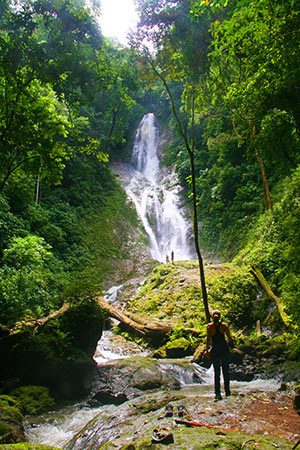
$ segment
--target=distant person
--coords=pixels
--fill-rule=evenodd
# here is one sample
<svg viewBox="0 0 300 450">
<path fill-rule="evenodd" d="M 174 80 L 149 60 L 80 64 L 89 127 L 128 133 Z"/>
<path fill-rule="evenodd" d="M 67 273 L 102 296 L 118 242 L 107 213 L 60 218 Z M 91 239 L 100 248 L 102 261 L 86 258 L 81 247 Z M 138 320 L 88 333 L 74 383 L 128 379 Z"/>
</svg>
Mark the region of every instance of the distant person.
<svg viewBox="0 0 300 450">
<path fill-rule="evenodd" d="M 168 264 L 170 261 L 169 257 L 170 256 L 166 255 L 166 263 Z"/>
<path fill-rule="evenodd" d="M 173 265 L 174 263 L 174 252 L 172 249 L 171 254 L 171 261 Z"/>
<path fill-rule="evenodd" d="M 207 325 L 206 354 L 207 357 L 211 359 L 214 369 L 214 379 L 215 401 L 222 399 L 221 392 L 220 373 L 222 369 L 225 393 L 226 397 L 230 396 L 230 379 L 229 370 L 230 350 L 233 346 L 233 341 L 228 326 L 220 320 L 221 312 L 215 309 L 212 313 L 212 322 Z M 229 341 L 226 341 L 225 335 Z"/>
</svg>

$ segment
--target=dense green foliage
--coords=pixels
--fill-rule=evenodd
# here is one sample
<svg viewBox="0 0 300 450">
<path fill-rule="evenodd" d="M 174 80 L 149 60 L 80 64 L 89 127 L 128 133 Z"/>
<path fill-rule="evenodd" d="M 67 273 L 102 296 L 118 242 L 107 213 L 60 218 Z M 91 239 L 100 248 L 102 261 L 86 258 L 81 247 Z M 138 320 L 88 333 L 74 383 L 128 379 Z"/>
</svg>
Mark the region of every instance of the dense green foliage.
<svg viewBox="0 0 300 450">
<path fill-rule="evenodd" d="M 119 48 L 103 39 L 92 10 L 88 10 L 81 1 L 58 0 L 52 1 L 29 0 L 22 2 L 1 2 L 0 29 L 0 221 L 0 324 L 9 325 L 22 318 L 39 317 L 59 307 L 65 298 L 81 291 L 100 292 L 104 278 L 122 269 L 119 260 L 129 258 L 128 239 L 131 232 L 139 242 L 139 226 L 135 214 L 127 207 L 124 194 L 106 164 L 110 156 L 120 155 L 131 137 L 129 128 L 135 120 L 135 107 L 138 88 L 135 65 L 136 56 L 130 50 Z"/>
<path fill-rule="evenodd" d="M 197 218 L 201 224 L 200 240 L 202 248 L 219 258 L 230 259 L 236 256 L 239 264 L 257 264 L 269 281 L 273 290 L 282 297 L 288 314 L 299 324 L 299 172 L 299 107 L 300 53 L 298 44 L 300 19 L 299 3 L 264 0 L 208 1 L 139 0 L 140 17 L 138 46 L 156 77 L 169 96 L 171 116 L 169 120 L 175 136 L 169 147 L 166 161 L 174 164 L 191 200 L 192 162 L 195 170 L 198 208 Z M 150 55 L 143 47 L 150 40 L 156 50 Z M 244 322 L 248 314 L 245 309 L 242 313 Z"/>
<path fill-rule="evenodd" d="M 159 120 L 174 134 L 164 156 L 167 163 L 174 164 L 186 192 L 187 202 L 192 203 L 190 162 L 194 163 L 201 248 L 219 258 L 235 259 L 240 266 L 258 265 L 274 292 L 282 298 L 287 314 L 299 325 L 299 147 L 299 69 L 300 54 L 298 45 L 300 12 L 298 3 L 266 0 L 207 1 L 139 0 L 140 23 L 138 39 L 131 37 L 135 50 L 119 48 L 104 39 L 97 25 L 93 10 L 86 9 L 80 0 L 30 0 L 16 3 L 8 0 L 1 3 L 0 30 L 0 290 L 0 324 L 9 325 L 20 319 L 47 314 L 78 292 L 100 292 L 107 278 L 117 273 L 120 281 L 134 269 L 132 265 L 125 270 L 120 262 L 130 260 L 129 235 L 133 246 L 142 242 L 137 217 L 127 206 L 125 196 L 106 164 L 108 157 L 118 160 L 128 157 L 128 147 L 137 121 L 146 109 L 158 110 Z M 218 278 L 209 289 L 210 301 L 222 302 L 229 319 L 234 323 L 253 326 L 257 317 L 251 308 L 254 295 L 252 281 L 237 273 L 229 282 L 230 296 L 218 289 Z M 172 305 L 165 308 L 162 293 L 145 301 L 145 308 L 149 313 L 159 307 L 162 315 L 172 313 Z M 199 292 L 191 287 L 185 294 L 180 310 L 173 312 L 183 319 L 189 314 L 187 305 L 199 298 Z M 155 51 L 140 53 L 143 38 L 150 40 Z M 160 273 L 151 281 L 162 289 Z M 243 292 L 239 291 L 240 275 L 243 280 Z"/>
<path fill-rule="evenodd" d="M 288 180 L 284 178 L 278 185 L 275 197 L 277 201 L 274 205 L 272 211 L 268 211 L 263 214 L 252 228 L 249 234 L 247 244 L 239 253 L 236 258 L 236 262 L 252 265 L 259 265 L 271 284 L 283 299 L 288 312 L 296 323 L 300 323 L 300 305 L 299 301 L 300 287 L 299 278 L 300 262 L 299 258 L 300 230 L 299 206 L 300 190 L 300 172 L 298 168 Z"/>
<path fill-rule="evenodd" d="M 0 395 L 0 434 L 2 443 L 9 442 L 14 442 L 19 440 L 24 439 L 24 435 L 23 431 L 22 422 L 23 415 L 21 406 L 16 398 L 6 395 Z"/>
<path fill-rule="evenodd" d="M 122 267 L 122 261 L 129 259 L 131 250 L 127 238 L 134 235 L 137 245 L 141 238 L 138 230 L 139 226 L 136 215 L 126 204 L 125 195 L 108 169 L 91 160 L 80 160 L 76 159 L 68 164 L 61 187 L 44 188 L 41 202 L 36 205 L 29 197 L 22 200 L 24 204 L 19 204 L 20 212 L 13 214 L 6 199 L 3 203 L 1 220 L 2 236 L 2 259 L 0 289 L 1 306 L 0 319 L 1 324 L 11 324 L 20 319 L 33 315 L 37 317 L 44 315 L 59 307 L 64 299 L 80 292 L 99 292 L 105 279 L 119 271 L 118 277 L 128 276 Z"/>
</svg>

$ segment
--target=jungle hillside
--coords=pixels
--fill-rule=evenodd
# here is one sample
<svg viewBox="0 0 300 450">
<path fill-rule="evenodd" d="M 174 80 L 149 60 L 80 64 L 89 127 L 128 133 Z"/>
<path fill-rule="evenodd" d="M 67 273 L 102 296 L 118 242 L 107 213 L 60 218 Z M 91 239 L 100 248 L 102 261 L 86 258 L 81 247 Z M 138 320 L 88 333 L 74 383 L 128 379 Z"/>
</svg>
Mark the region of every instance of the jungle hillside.
<svg viewBox="0 0 300 450">
<path fill-rule="evenodd" d="M 138 338 L 132 329 L 120 330 L 126 336 L 153 347 L 160 356 L 172 355 L 173 347 L 184 347 L 183 355 L 191 354 L 204 343 L 208 314 L 217 307 L 232 328 L 236 344 L 241 350 L 280 356 L 290 379 L 299 382 L 300 344 L 300 8 L 298 0 L 179 0 L 136 0 L 139 19 L 137 30 L 131 33 L 128 47 L 103 36 L 97 18 L 101 12 L 101 2 L 85 2 L 81 0 L 0 0 L 0 344 L 1 352 L 0 393 L 5 396 L 15 389 L 28 384 L 44 384 L 59 398 L 70 398 L 85 390 L 78 387 L 80 376 L 87 371 L 108 314 L 99 299 L 110 286 L 124 283 L 123 304 L 131 318 L 143 318 L 143 324 L 162 323 L 170 333 L 159 342 Z M 145 113 L 154 112 L 161 133 L 165 138 L 162 149 L 164 166 L 174 168 L 182 187 L 182 202 L 188 208 L 198 260 L 161 264 L 150 257 L 146 232 L 112 168 L 113 163 L 129 162 L 137 128 Z M 69 384 L 57 383 L 58 373 L 63 373 Z M 269 370 L 276 373 L 276 363 Z M 52 313 L 59 321 L 53 324 Z"/>
</svg>

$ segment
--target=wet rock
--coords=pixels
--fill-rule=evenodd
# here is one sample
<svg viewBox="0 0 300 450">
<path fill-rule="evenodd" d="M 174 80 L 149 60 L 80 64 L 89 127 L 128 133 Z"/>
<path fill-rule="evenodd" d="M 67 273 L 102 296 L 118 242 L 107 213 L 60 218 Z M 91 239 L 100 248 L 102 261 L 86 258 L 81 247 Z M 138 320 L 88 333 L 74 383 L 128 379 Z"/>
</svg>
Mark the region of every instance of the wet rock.
<svg viewBox="0 0 300 450">
<path fill-rule="evenodd" d="M 254 373 L 249 372 L 242 370 L 244 369 L 236 368 L 230 368 L 230 378 L 233 380 L 240 381 L 244 381 L 248 382 L 253 380 L 254 376 Z"/>
<path fill-rule="evenodd" d="M 97 368 L 97 373 L 92 390 L 92 397 L 101 399 L 108 391 L 112 398 L 121 394 L 128 398 L 140 395 L 143 391 L 159 389 L 179 389 L 180 385 L 178 381 L 171 375 L 161 370 L 155 359 L 139 357 L 113 361 Z"/>
<path fill-rule="evenodd" d="M 17 400 L 12 397 L 5 395 L 0 395 L 0 440 L 1 444 L 6 444 L 24 441 L 25 439 L 24 431 L 22 423 L 22 414 L 21 407 Z"/>
<path fill-rule="evenodd" d="M 243 362 L 245 356 L 243 352 L 240 350 L 236 348 L 235 348 L 231 350 L 231 362 L 237 364 L 239 364 Z"/>
<path fill-rule="evenodd" d="M 295 389 L 295 394 L 293 402 L 294 402 L 294 406 L 298 414 L 300 415 L 300 385 L 298 385 Z"/>
<path fill-rule="evenodd" d="M 110 404 L 119 405 L 123 403 L 128 400 L 128 397 L 123 393 L 114 393 L 113 391 L 109 390 L 103 390 L 98 392 L 97 392 L 94 397 L 92 402 L 93 406 L 101 404 Z"/>
<path fill-rule="evenodd" d="M 205 345 L 199 345 L 196 349 L 194 353 L 192 358 L 192 362 L 196 362 L 197 363 L 201 362 L 202 358 L 203 353 L 204 354 L 206 347 Z"/>
<path fill-rule="evenodd" d="M 193 383 L 197 383 L 201 384 L 203 383 L 203 379 L 196 373 L 193 373 L 192 376 Z"/>
<path fill-rule="evenodd" d="M 252 394 L 245 393 L 240 396 L 233 395 L 230 400 L 226 399 L 220 404 L 212 402 L 213 394 L 209 397 L 197 387 L 193 387 L 180 391 L 148 393 L 124 403 L 117 408 L 108 407 L 89 423 L 69 442 L 66 448 L 100 448 L 104 450 L 120 449 L 124 450 L 133 447 L 140 450 L 153 447 L 151 443 L 154 429 L 166 434 L 172 433 L 174 438 L 174 445 L 170 447 L 182 450 L 218 448 L 231 449 L 245 448 L 246 443 L 256 441 L 254 446 L 266 450 L 270 450 L 277 446 L 283 450 L 291 449 L 291 443 L 286 439 L 290 432 L 289 424 L 283 423 L 283 429 L 277 430 L 282 424 L 274 424 L 273 432 L 267 432 L 275 419 L 265 417 L 265 411 L 262 416 L 258 407 L 256 411 L 257 417 L 251 410 L 251 419 L 245 421 L 245 417 L 254 399 Z M 182 423 L 175 423 L 176 415 L 180 405 L 184 404 L 191 418 Z M 278 411 L 278 397 L 265 404 L 266 398 L 263 394 L 264 402 L 258 403 L 268 408 L 272 406 L 278 414 L 279 422 L 285 409 Z M 170 417 L 165 416 L 166 405 L 173 405 L 174 415 Z M 155 444 L 155 447 L 163 448 L 163 445 Z M 253 428 L 252 414 L 254 422 L 256 429 Z"/>
</svg>

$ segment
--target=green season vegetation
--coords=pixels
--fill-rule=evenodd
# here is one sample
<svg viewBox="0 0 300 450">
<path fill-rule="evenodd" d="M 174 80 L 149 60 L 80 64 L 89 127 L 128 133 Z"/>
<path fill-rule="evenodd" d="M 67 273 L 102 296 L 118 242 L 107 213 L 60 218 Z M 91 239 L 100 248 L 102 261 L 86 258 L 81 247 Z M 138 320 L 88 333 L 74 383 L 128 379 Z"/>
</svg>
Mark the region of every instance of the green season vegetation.
<svg viewBox="0 0 300 450">
<path fill-rule="evenodd" d="M 22 421 L 23 414 L 36 415 L 52 407 L 57 398 L 70 399 L 85 395 L 89 386 L 85 383 L 94 367 L 93 355 L 107 317 L 98 299 L 104 290 L 132 278 L 131 294 L 125 299 L 127 312 L 147 323 L 172 325 L 173 330 L 155 351 L 157 357 L 189 356 L 205 338 L 205 324 L 209 318 L 209 308 L 218 308 L 231 326 L 238 349 L 262 362 L 267 374 L 277 374 L 279 360 L 291 380 L 299 378 L 300 334 L 300 8 L 299 0 L 136 0 L 139 16 L 138 32 L 131 34 L 129 49 L 103 37 L 97 21 L 97 1 L 71 0 L 0 0 L 0 395 L 0 441 L 7 448 L 51 448 L 47 446 L 21 443 L 25 439 Z M 109 163 L 129 160 L 135 131 L 144 113 L 151 111 L 156 114 L 161 129 L 168 137 L 163 152 L 164 164 L 175 167 L 183 190 L 183 200 L 191 211 L 201 284 L 196 261 L 157 264 L 147 259 L 145 233 Z M 200 448 L 223 447 L 219 437 L 208 429 L 202 429 Z M 222 440 L 231 448 L 242 448 L 249 437 L 228 432 Z M 177 444 L 186 449 L 179 427 L 175 431 Z M 255 437 L 265 449 L 273 445 L 267 438 Z M 139 435 L 136 448 L 145 448 L 145 438 Z M 135 296 L 138 280 L 141 272 L 145 281 Z M 199 444 L 199 435 L 193 430 L 189 438 Z"/>
<path fill-rule="evenodd" d="M 296 43 L 299 38 L 300 11 L 297 1 L 286 2 L 265 0 L 208 1 L 177 2 L 170 0 L 139 0 L 140 24 L 134 45 L 144 58 L 143 70 L 157 76 L 149 81 L 160 85 L 170 104 L 169 125 L 173 131 L 174 138 L 167 149 L 166 162 L 174 164 L 191 203 L 197 208 L 196 217 L 200 231 L 200 248 L 220 260 L 233 260 L 240 266 L 245 265 L 246 269 L 254 265 L 260 268 L 275 293 L 283 300 L 285 310 L 299 330 L 299 155 L 299 74 L 300 51 Z"/>
<path fill-rule="evenodd" d="M 0 63 L 0 254 L 0 324 L 9 326 L 24 318 L 41 317 L 56 309 L 75 292 L 100 292 L 105 277 L 115 271 L 116 261 L 128 257 L 127 241 L 131 231 L 139 228 L 136 216 L 126 205 L 125 196 L 107 165 L 110 155 L 122 151 L 131 136 L 129 124 L 135 121 L 134 107 L 138 89 L 134 54 L 129 50 L 116 47 L 103 39 L 92 10 L 86 9 L 81 1 L 55 1 L 1 2 Z M 133 231 L 139 241 L 138 232 Z"/>
<path fill-rule="evenodd" d="M 161 128 L 168 131 L 170 138 L 164 152 L 164 163 L 175 167 L 184 190 L 185 201 L 193 213 L 194 230 L 200 264 L 201 291 L 195 281 L 179 292 L 178 287 L 195 262 L 168 268 L 158 265 L 138 294 L 129 304 L 132 311 L 150 319 L 171 320 L 176 328 L 170 340 L 185 339 L 194 347 L 196 341 L 192 334 L 181 336 L 180 327 L 201 328 L 209 316 L 208 304 L 224 309 L 226 317 L 235 328 L 253 333 L 258 319 L 270 320 L 266 298 L 254 306 L 258 293 L 258 285 L 251 271 L 259 269 L 282 307 L 294 336 L 299 336 L 300 318 L 300 226 L 299 222 L 300 176 L 300 50 L 299 45 L 300 9 L 298 0 L 215 0 L 137 0 L 140 19 L 137 32 L 131 35 L 131 48 L 124 48 L 105 39 L 97 24 L 97 9 L 79 0 L 2 0 L 0 6 L 0 330 L 11 328 L 19 321 L 47 316 L 65 303 L 100 294 L 106 287 L 136 274 L 136 264 L 146 240 L 135 212 L 127 203 L 125 194 L 109 166 L 109 161 L 128 161 L 134 132 L 144 112 L 151 110 L 157 114 Z M 202 254 L 213 260 L 228 262 L 219 270 L 204 269 Z M 272 330 L 278 334 L 289 332 L 279 317 L 273 317 Z M 299 358 L 300 348 L 294 345 L 293 358 Z"/>
</svg>

